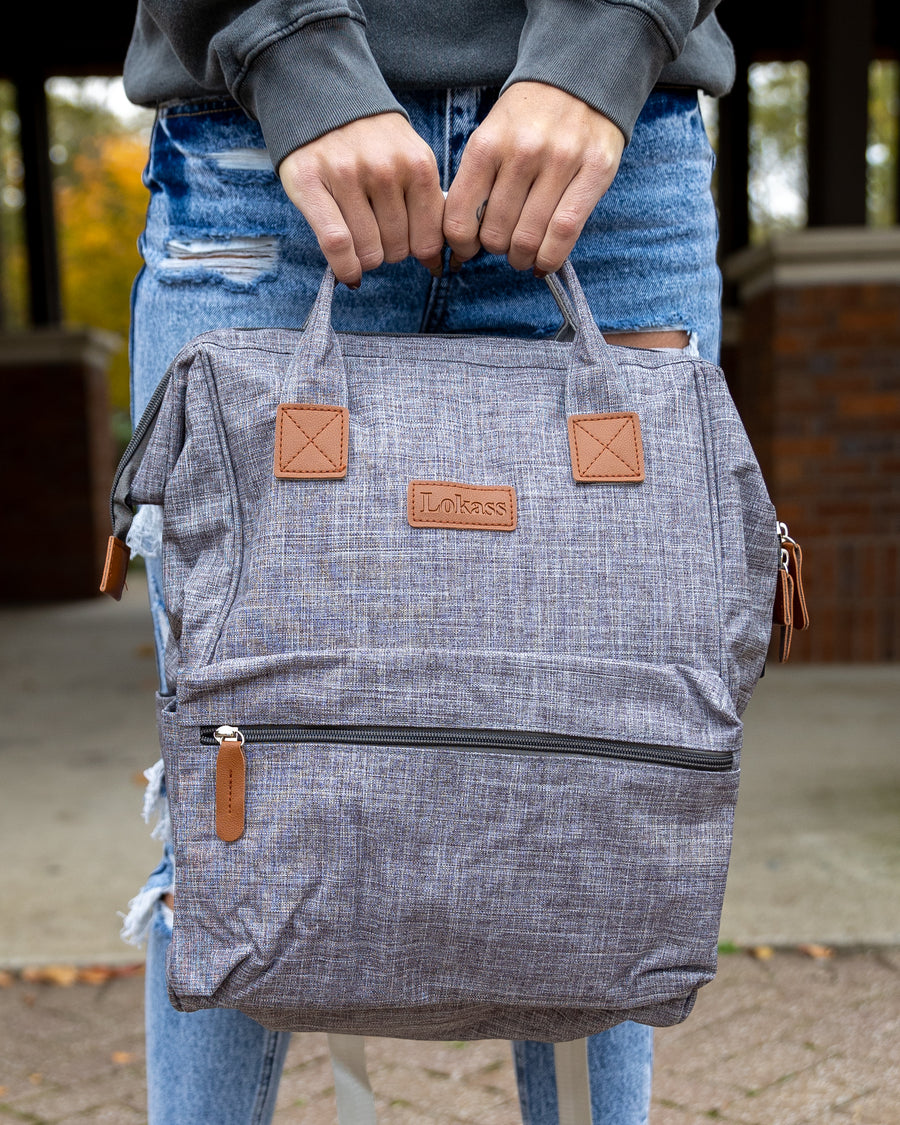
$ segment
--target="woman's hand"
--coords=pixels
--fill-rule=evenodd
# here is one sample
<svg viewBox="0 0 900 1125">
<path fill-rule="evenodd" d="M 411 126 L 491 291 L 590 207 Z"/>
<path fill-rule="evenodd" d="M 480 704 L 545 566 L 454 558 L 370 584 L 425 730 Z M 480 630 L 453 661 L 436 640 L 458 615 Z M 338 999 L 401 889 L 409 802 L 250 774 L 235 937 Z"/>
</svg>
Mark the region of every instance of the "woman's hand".
<svg viewBox="0 0 900 1125">
<path fill-rule="evenodd" d="M 472 257 L 482 248 L 494 254 L 507 254 L 511 267 L 548 273 L 559 268 L 570 253 L 590 213 L 615 178 L 625 143 L 624 134 L 609 119 L 577 98 L 557 88 L 536 82 L 519 82 L 507 89 L 469 140 L 447 197 L 443 226 L 444 235 L 454 254 L 451 267 Z"/>
<path fill-rule="evenodd" d="M 411 254 L 431 270 L 440 273 L 444 240 L 442 229 L 444 202 L 436 161 L 432 151 L 401 114 L 389 113 L 356 120 L 300 147 L 283 160 L 278 171 L 286 193 L 309 222 L 323 252 L 338 280 L 356 288 L 363 272 L 387 262 L 399 262 Z"/>
</svg>

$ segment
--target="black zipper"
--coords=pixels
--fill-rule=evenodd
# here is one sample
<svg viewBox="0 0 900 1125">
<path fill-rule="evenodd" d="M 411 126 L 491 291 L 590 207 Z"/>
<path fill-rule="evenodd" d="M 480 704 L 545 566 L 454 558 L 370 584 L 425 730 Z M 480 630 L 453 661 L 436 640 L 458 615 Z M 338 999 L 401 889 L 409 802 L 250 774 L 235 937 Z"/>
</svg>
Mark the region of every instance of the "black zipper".
<svg viewBox="0 0 900 1125">
<path fill-rule="evenodd" d="M 249 725 L 234 726 L 246 743 L 319 743 L 397 747 L 401 746 L 524 754 L 559 754 L 597 757 L 712 772 L 727 772 L 733 768 L 733 753 L 686 749 L 661 745 L 546 733 L 483 729 L 452 729 L 421 727 L 359 725 Z M 217 745 L 216 728 L 205 727 L 200 730 L 200 744 Z"/>
<path fill-rule="evenodd" d="M 110 496 L 110 516 L 113 533 L 124 541 L 131 524 L 134 510 L 131 503 L 130 492 L 131 483 L 136 475 L 155 424 L 171 378 L 171 367 L 155 389 L 134 429 L 114 475 Z"/>
</svg>

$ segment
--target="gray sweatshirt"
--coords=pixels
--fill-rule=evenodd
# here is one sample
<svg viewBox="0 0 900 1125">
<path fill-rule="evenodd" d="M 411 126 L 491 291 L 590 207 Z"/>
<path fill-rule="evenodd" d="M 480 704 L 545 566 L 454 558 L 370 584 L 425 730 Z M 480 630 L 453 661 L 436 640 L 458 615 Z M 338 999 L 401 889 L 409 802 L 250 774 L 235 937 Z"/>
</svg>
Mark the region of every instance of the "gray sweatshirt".
<svg viewBox="0 0 900 1125">
<path fill-rule="evenodd" d="M 539 81 L 564 89 L 606 115 L 629 137 L 649 92 L 658 85 L 701 89 L 716 96 L 728 91 L 734 76 L 732 47 L 713 14 L 719 0 L 319 0 L 260 0 L 256 3 L 215 0 L 141 0 L 123 74 L 129 99 L 143 105 L 228 93 L 260 124 L 274 166 L 301 145 L 350 121 L 392 110 L 402 112 L 394 93 L 402 90 L 456 86 L 507 86 L 523 80 Z"/>
</svg>

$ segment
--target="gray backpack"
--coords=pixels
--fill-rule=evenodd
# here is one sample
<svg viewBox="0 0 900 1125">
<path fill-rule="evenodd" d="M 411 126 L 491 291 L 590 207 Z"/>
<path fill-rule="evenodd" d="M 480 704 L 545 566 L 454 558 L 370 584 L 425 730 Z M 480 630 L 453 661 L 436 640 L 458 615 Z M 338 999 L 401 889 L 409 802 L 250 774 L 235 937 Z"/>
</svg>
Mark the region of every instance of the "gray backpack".
<svg viewBox="0 0 900 1125">
<path fill-rule="evenodd" d="M 236 1007 L 270 1028 L 437 1039 L 517 1038 L 569 1041 L 630 1019 L 664 1027 L 687 1017 L 699 987 L 713 977 L 738 778 L 743 712 L 764 664 L 779 566 L 778 526 L 759 469 L 719 369 L 685 354 L 610 348 L 597 330 L 572 268 L 548 280 L 572 330 L 567 340 L 334 334 L 329 320 L 334 279 L 329 270 L 304 330 L 216 330 L 183 348 L 137 431 L 117 479 L 108 589 L 120 587 L 132 504 L 163 505 L 165 589 L 171 632 L 166 671 L 175 693 L 159 699 L 159 725 L 174 832 L 177 909 L 168 972 L 172 1003 L 180 1010 Z"/>
</svg>

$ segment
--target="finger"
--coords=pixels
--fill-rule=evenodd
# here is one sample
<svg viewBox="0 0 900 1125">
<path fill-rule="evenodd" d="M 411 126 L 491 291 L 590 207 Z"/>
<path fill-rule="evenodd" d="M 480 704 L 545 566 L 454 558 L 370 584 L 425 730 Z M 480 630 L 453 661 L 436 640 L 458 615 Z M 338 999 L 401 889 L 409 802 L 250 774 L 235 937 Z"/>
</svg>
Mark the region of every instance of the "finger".
<svg viewBox="0 0 900 1125">
<path fill-rule="evenodd" d="M 571 252 L 586 222 L 603 192 L 594 176 L 587 169 L 582 168 L 563 192 L 546 225 L 545 233 L 535 257 L 534 267 L 544 273 L 554 272 L 560 268 Z"/>
<path fill-rule="evenodd" d="M 358 285 L 362 276 L 362 269 L 349 227 L 336 200 L 326 186 L 321 172 L 313 164 L 298 160 L 298 154 L 304 151 L 299 149 L 279 165 L 278 174 L 288 198 L 306 219 L 328 264 L 334 271 L 334 277 L 348 285 Z"/>
<path fill-rule="evenodd" d="M 481 247 L 479 231 L 497 174 L 498 166 L 494 152 L 483 143 L 476 132 L 470 139 L 463 154 L 458 172 L 450 187 L 444 211 L 443 229 L 445 238 L 458 261 L 465 261 L 474 256 Z"/>
<path fill-rule="evenodd" d="M 318 178 L 304 185 L 299 185 L 282 176 L 282 181 L 291 200 L 305 216 L 327 261 L 333 270 L 337 279 L 349 285 L 357 285 L 361 282 L 362 267 L 357 254 L 353 235 L 336 200 Z"/>
<path fill-rule="evenodd" d="M 516 168 L 514 163 L 502 165 L 499 171 L 487 200 L 478 235 L 480 244 L 487 252 L 495 254 L 508 254 L 512 237 L 533 187 L 533 176 L 523 169 Z"/>
<path fill-rule="evenodd" d="M 354 250 L 362 272 L 377 268 L 385 259 L 381 236 L 380 226 L 369 198 L 354 184 L 347 189 L 335 191 L 334 197 L 353 240 Z"/>
<path fill-rule="evenodd" d="M 381 256 L 377 262 L 373 256 L 371 266 L 361 257 L 364 270 L 374 268 L 383 261 L 390 263 L 402 261 L 409 255 L 409 227 L 405 196 L 399 184 L 395 181 L 370 196 L 369 202 L 377 225 Z"/>
<path fill-rule="evenodd" d="M 507 239 L 506 253 L 511 266 L 519 271 L 533 267 L 555 211 L 571 181 L 573 173 L 566 168 L 553 169 L 551 165 L 529 185 L 529 189 Z M 482 242 L 486 245 L 483 231 Z"/>
<path fill-rule="evenodd" d="M 432 272 L 441 271 L 444 242 L 443 225 L 445 201 L 440 185 L 435 165 L 434 176 L 411 184 L 406 193 L 406 204 L 409 234 L 409 252 Z"/>
</svg>

